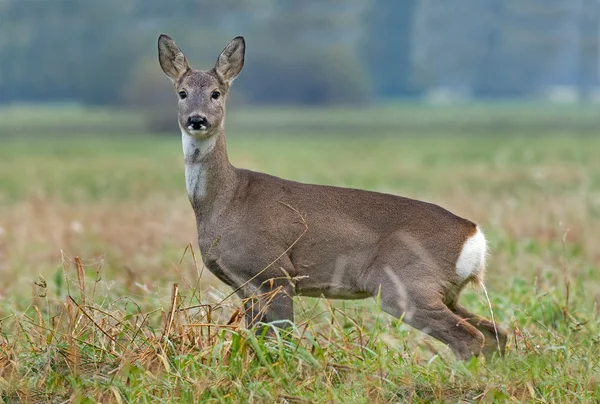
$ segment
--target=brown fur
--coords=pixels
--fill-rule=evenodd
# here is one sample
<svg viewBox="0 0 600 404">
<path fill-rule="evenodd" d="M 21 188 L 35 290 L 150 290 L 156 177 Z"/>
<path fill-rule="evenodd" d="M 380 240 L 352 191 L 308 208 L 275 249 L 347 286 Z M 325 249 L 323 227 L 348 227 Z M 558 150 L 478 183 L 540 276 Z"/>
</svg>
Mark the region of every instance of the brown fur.
<svg viewBox="0 0 600 404">
<path fill-rule="evenodd" d="M 322 296 L 330 298 L 349 298 L 380 297 L 382 309 L 449 345 L 459 358 L 467 358 L 493 346 L 489 341 L 489 322 L 470 314 L 455 303 L 466 282 L 457 277 L 456 263 L 464 243 L 476 230 L 475 224 L 436 205 L 393 195 L 353 189 L 304 184 L 234 167 L 228 161 L 224 132 L 225 96 L 231 83 L 240 72 L 243 64 L 245 45 L 242 38 L 235 38 L 221 54 L 214 69 L 204 72 L 191 69 L 178 47 L 165 35 L 159 39 L 159 59 L 164 71 L 173 81 L 177 91 L 186 90 L 187 98 L 179 102 L 179 121 L 183 138 L 189 196 L 196 216 L 199 245 L 204 263 L 214 274 L 248 300 L 247 321 L 249 326 L 257 322 L 293 321 L 292 295 Z M 186 127 L 188 117 L 194 114 L 205 116 L 210 127 L 200 134 Z M 216 88 L 223 93 L 221 100 L 210 99 L 210 95 Z M 266 298 L 260 295 L 273 291 L 279 292 Z M 507 341 L 504 332 L 500 329 L 501 341 Z"/>
</svg>

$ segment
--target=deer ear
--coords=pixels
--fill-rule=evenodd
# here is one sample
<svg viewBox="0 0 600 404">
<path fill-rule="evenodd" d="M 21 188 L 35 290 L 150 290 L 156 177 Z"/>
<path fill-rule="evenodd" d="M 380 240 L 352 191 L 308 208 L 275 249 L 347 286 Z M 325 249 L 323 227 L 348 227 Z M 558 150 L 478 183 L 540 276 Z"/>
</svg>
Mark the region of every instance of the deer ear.
<svg viewBox="0 0 600 404">
<path fill-rule="evenodd" d="M 239 36 L 231 41 L 220 54 L 218 58 L 214 69 L 218 76 L 226 83 L 230 84 L 240 73 L 244 65 L 245 51 L 245 41 L 243 37 Z"/>
<path fill-rule="evenodd" d="M 164 73 L 174 82 L 184 75 L 191 68 L 185 56 L 181 50 L 170 37 L 164 34 L 161 34 L 158 39 L 158 50 L 159 62 Z"/>
</svg>

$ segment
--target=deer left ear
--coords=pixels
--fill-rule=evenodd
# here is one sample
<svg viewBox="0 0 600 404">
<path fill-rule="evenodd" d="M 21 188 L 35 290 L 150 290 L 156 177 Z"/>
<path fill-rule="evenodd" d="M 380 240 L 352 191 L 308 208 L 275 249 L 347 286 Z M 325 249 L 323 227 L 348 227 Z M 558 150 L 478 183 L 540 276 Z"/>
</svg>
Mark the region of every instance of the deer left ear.
<svg viewBox="0 0 600 404">
<path fill-rule="evenodd" d="M 244 65 L 245 53 L 245 41 L 243 37 L 239 36 L 231 41 L 220 54 L 217 60 L 214 70 L 222 81 L 229 84 L 239 75 Z"/>
</svg>

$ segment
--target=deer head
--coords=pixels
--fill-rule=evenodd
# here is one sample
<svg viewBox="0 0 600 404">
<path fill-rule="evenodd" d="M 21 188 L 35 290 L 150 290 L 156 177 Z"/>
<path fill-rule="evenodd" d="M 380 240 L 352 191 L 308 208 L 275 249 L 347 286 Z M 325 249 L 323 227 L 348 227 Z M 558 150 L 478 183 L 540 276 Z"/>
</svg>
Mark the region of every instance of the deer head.
<svg viewBox="0 0 600 404">
<path fill-rule="evenodd" d="M 179 99 L 178 104 L 178 123 L 183 133 L 198 139 L 207 139 L 223 132 L 225 117 L 225 105 L 227 92 L 232 82 L 239 74 L 243 68 L 245 53 L 245 42 L 242 36 L 233 39 L 220 54 L 215 65 L 211 70 L 205 71 L 196 70 L 191 67 L 182 51 L 169 36 L 162 34 L 158 40 L 158 47 L 159 61 L 163 71 L 172 81 Z"/>
</svg>

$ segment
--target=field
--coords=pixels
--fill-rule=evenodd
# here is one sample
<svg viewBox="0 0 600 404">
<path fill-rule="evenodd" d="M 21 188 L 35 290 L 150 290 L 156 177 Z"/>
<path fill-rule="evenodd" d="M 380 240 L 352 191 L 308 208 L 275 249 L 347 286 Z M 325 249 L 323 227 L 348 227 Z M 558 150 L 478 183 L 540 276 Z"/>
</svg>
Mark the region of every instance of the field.
<svg viewBox="0 0 600 404">
<path fill-rule="evenodd" d="M 379 311 L 375 300 L 349 302 L 296 298 L 296 328 L 271 338 L 255 337 L 239 317 L 240 302 L 202 266 L 197 245 L 194 217 L 185 192 L 180 135 L 143 134 L 143 116 L 125 112 L 84 110 L 71 107 L 16 107 L 0 113 L 0 401 L 51 402 L 344 402 L 348 403 L 494 401 L 564 402 L 600 400 L 600 247 L 600 115 L 591 107 L 492 105 L 450 108 L 400 104 L 367 110 L 244 110 L 231 113 L 228 140 L 231 163 L 298 181 L 354 187 L 393 193 L 434 202 L 481 224 L 492 247 L 486 281 L 496 320 L 511 332 L 505 359 L 457 361 L 446 347 Z M 490 310 L 481 290 L 469 286 L 461 299 L 474 312 L 490 318 Z"/>
</svg>

